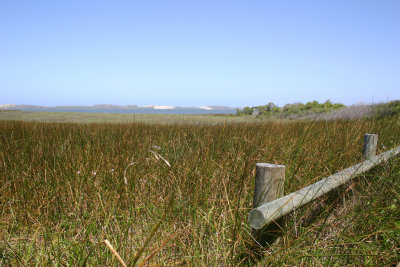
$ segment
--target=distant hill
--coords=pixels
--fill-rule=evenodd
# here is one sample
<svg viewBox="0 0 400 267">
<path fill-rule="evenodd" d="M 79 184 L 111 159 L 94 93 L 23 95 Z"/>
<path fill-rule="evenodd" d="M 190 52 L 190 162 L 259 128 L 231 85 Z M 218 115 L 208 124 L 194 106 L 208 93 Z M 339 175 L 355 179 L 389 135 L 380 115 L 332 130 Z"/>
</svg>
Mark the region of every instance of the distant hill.
<svg viewBox="0 0 400 267">
<path fill-rule="evenodd" d="M 119 109 L 123 110 L 130 109 L 175 109 L 186 110 L 184 109 L 191 110 L 195 109 L 204 110 L 204 109 L 211 110 L 235 110 L 235 108 L 228 107 L 224 106 L 216 106 L 194 107 L 183 107 L 163 106 L 151 105 L 147 106 L 129 105 L 122 106 L 109 104 L 101 104 L 90 106 L 46 106 L 26 105 L 4 104 L 0 104 L 0 110 L 35 110 L 52 109 L 61 110 L 88 109 L 99 110 L 110 109 L 117 110 Z"/>
</svg>

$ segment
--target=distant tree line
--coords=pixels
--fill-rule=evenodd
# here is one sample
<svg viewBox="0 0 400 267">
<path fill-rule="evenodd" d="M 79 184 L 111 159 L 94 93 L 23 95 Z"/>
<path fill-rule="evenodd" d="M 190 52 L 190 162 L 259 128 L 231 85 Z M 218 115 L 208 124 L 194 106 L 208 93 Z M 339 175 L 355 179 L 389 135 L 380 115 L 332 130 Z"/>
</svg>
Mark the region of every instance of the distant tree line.
<svg viewBox="0 0 400 267">
<path fill-rule="evenodd" d="M 279 107 L 272 102 L 269 103 L 263 106 L 247 107 L 242 108 L 244 109 L 237 109 L 237 115 L 246 115 L 269 116 L 275 116 L 280 117 L 283 115 L 301 114 L 312 113 L 322 113 L 331 112 L 345 107 L 345 105 L 338 103 L 332 103 L 329 99 L 323 103 L 319 103 L 318 101 L 307 102 L 306 104 L 301 103 L 287 104 L 282 107 Z"/>
<path fill-rule="evenodd" d="M 385 103 L 381 103 L 374 106 L 373 105 L 373 109 L 374 113 L 380 117 L 391 116 L 399 116 L 400 114 L 400 100 L 395 100 Z"/>
</svg>

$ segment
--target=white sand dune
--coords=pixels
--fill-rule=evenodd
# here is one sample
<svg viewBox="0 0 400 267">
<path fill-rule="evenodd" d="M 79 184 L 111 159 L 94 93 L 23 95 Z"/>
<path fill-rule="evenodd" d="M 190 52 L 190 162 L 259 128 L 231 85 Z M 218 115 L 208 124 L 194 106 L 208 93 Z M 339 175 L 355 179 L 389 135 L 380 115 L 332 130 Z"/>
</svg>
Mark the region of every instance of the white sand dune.
<svg viewBox="0 0 400 267">
<path fill-rule="evenodd" d="M 13 104 L 0 104 L 0 109 L 5 109 L 3 110 L 8 109 L 15 107 L 17 105 Z"/>
<path fill-rule="evenodd" d="M 175 109 L 175 107 L 173 106 L 153 106 L 153 109 Z"/>
</svg>

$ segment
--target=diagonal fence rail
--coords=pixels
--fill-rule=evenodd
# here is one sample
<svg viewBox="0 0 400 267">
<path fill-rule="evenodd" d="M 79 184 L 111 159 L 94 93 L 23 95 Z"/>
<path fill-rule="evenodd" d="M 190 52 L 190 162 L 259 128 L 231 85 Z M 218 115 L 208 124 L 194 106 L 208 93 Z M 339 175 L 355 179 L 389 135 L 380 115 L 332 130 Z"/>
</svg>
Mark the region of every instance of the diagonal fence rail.
<svg viewBox="0 0 400 267">
<path fill-rule="evenodd" d="M 254 209 L 248 214 L 248 221 L 252 228 L 258 230 L 271 223 L 288 214 L 295 209 L 301 207 L 336 188 L 381 163 L 400 153 L 400 146 L 376 156 L 377 135 L 367 134 L 364 137 L 364 145 L 363 152 L 365 160 L 362 162 L 323 179 L 315 183 L 288 195 L 277 198 L 275 195 L 279 195 L 280 193 L 275 192 L 276 188 L 282 188 L 282 182 L 284 179 L 284 174 L 273 170 L 277 167 L 283 169 L 284 165 L 275 165 L 262 163 L 257 165 L 256 186 L 254 198 Z M 267 171 L 261 171 L 261 168 L 267 168 Z M 271 201 L 271 195 L 275 199 Z M 279 186 L 276 185 L 278 182 Z"/>
</svg>

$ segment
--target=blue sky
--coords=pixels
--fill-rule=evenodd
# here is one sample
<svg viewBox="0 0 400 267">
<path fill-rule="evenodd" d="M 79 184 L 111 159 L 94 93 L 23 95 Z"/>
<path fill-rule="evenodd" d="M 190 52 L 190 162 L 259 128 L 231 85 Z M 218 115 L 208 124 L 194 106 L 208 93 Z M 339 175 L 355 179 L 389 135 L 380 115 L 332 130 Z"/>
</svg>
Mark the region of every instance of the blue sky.
<svg viewBox="0 0 400 267">
<path fill-rule="evenodd" d="M 262 105 L 272 101 L 280 106 L 287 103 L 330 100 L 350 104 L 361 102 L 368 103 L 400 99 L 400 0 L 322 1 L 225 1 L 221 0 L 183 1 L 21 1 L 0 1 L 0 103 L 47 105 L 72 105 L 117 104 L 192 106 L 221 105 L 236 107 Z"/>
</svg>

